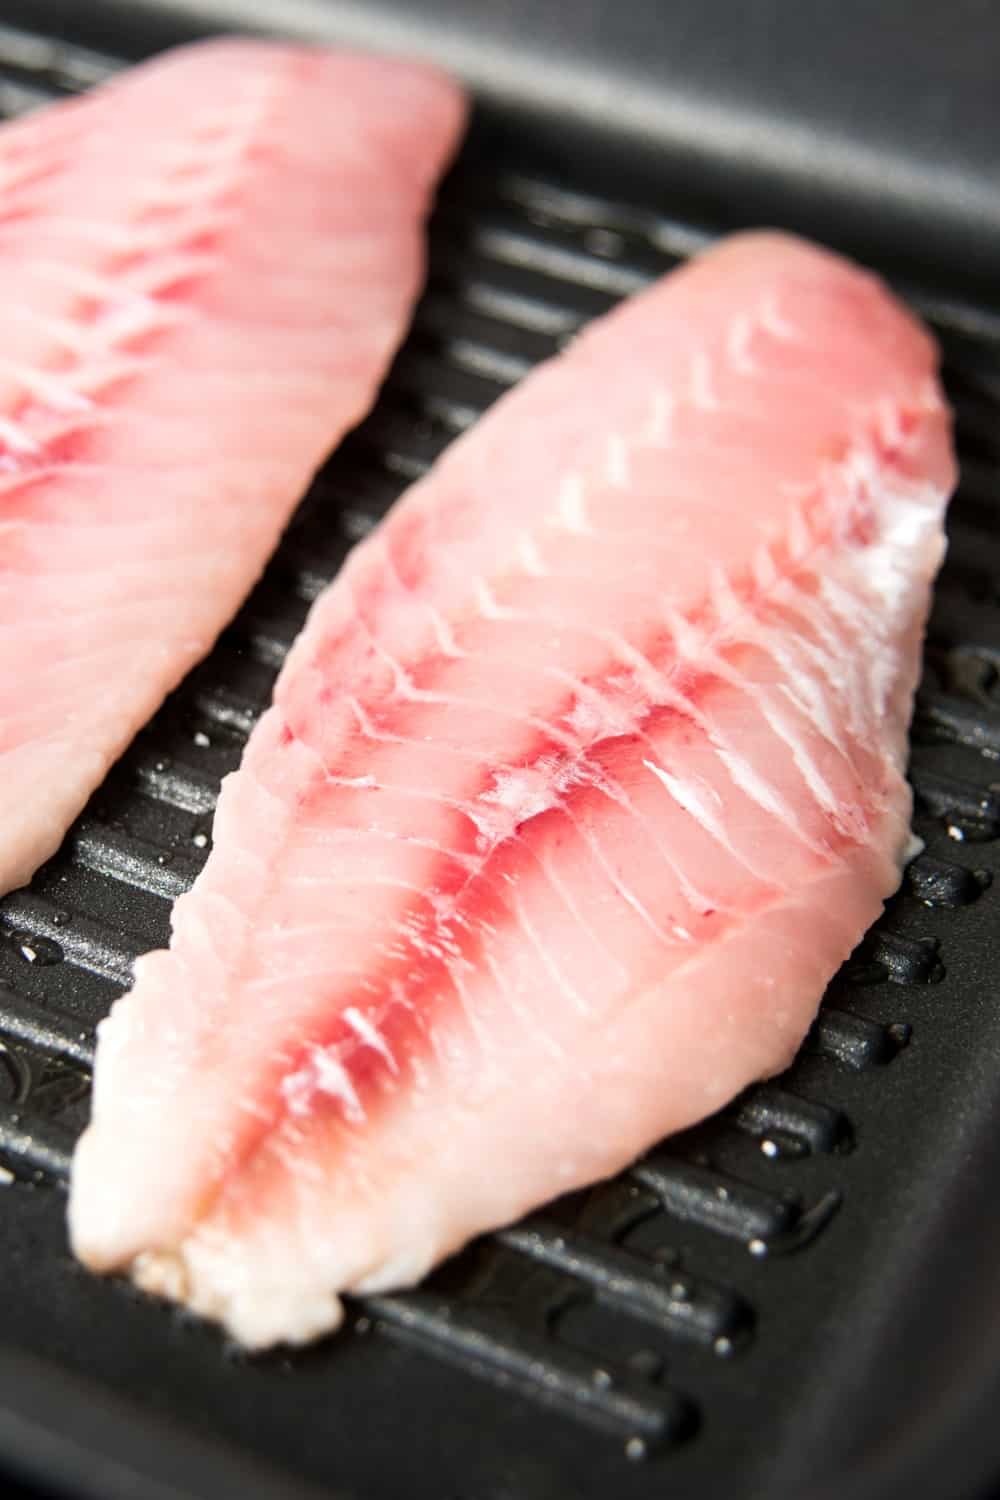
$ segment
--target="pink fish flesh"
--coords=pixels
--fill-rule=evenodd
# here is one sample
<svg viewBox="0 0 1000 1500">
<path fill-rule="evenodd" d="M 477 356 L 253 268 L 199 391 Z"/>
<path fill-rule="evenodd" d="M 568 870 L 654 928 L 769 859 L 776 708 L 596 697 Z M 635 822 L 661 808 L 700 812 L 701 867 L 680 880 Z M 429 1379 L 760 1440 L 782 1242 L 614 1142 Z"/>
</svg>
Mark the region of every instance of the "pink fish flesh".
<svg viewBox="0 0 1000 1500">
<path fill-rule="evenodd" d="M 791 237 L 739 235 L 610 314 L 504 399 L 411 490 L 316 604 L 217 809 L 213 853 L 192 891 L 176 903 L 171 948 L 140 959 L 134 987 L 101 1026 L 92 1123 L 75 1157 L 70 1219 L 75 1252 L 94 1269 L 129 1268 L 141 1286 L 188 1304 L 252 1347 L 307 1340 L 338 1325 L 341 1294 L 409 1286 L 468 1239 L 564 1191 L 613 1173 L 667 1132 L 689 1125 L 792 1058 L 829 980 L 897 886 L 908 835 L 907 730 L 931 583 L 943 552 L 942 517 L 956 473 L 932 340 L 874 278 Z"/>
<path fill-rule="evenodd" d="M 26 881 L 52 852 L 106 770 L 168 692 L 206 651 L 257 577 L 311 475 L 332 446 L 366 411 L 405 326 L 423 274 L 422 223 L 435 180 L 456 140 L 464 110 L 456 87 L 429 68 L 316 50 L 230 40 L 181 49 L 87 95 L 0 128 L 0 813 L 0 893 Z"/>
</svg>

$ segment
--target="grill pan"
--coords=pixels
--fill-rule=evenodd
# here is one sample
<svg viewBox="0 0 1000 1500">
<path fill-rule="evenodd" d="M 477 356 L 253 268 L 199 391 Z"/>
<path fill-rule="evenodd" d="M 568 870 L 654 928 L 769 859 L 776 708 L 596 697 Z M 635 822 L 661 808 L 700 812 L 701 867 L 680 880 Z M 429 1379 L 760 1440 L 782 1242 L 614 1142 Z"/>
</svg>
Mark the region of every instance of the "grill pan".
<svg viewBox="0 0 1000 1500">
<path fill-rule="evenodd" d="M 884 1500 L 909 1486 L 945 1500 L 981 1496 L 1000 1458 L 991 1412 L 1000 1393 L 1000 1016 L 996 1002 L 1000 849 L 1000 318 L 982 291 L 994 229 L 973 143 L 961 194 L 929 165 L 921 207 L 934 221 L 920 246 L 907 239 L 906 172 L 888 183 L 882 219 L 869 221 L 864 173 L 845 187 L 838 168 L 861 148 L 816 122 L 814 171 L 797 173 L 780 97 L 771 142 L 739 91 L 757 156 L 746 160 L 720 126 L 701 143 L 646 139 L 625 100 L 618 125 L 598 86 L 600 50 L 574 93 L 554 52 L 548 75 L 562 118 L 526 61 L 522 95 L 505 97 L 505 79 L 517 69 L 520 2 L 501 9 L 490 73 L 456 4 L 360 8 L 299 0 L 265 14 L 276 27 L 433 53 L 481 84 L 485 103 L 434 215 L 429 286 L 376 409 L 318 477 L 259 587 L 213 651 L 141 733 L 33 885 L 0 901 L 0 1466 L 44 1493 L 102 1500 L 304 1499 L 645 1500 L 664 1495 L 712 1500 Z M 167 940 L 170 901 L 190 885 L 210 846 L 212 808 L 312 599 L 403 488 L 504 389 L 593 317 L 738 219 L 775 219 L 869 254 L 890 270 L 942 339 L 964 473 L 932 619 L 913 740 L 916 830 L 926 845 L 889 910 L 831 986 L 818 1021 L 793 1067 L 699 1128 L 666 1142 L 620 1179 L 560 1201 L 518 1226 L 477 1243 L 412 1293 L 355 1302 L 342 1336 L 299 1354 L 244 1358 L 214 1331 L 72 1264 L 63 1226 L 68 1158 L 85 1117 L 95 1024 L 126 985 L 134 956 Z M 261 14 L 261 8 L 220 0 L 208 20 L 189 4 L 6 3 L 0 28 L 0 112 L 10 115 L 81 87 L 156 47 Z M 607 53 L 607 79 L 644 49 L 641 6 L 620 16 L 621 48 Z M 888 150 L 899 127 L 900 68 L 877 140 Z M 613 7 L 583 4 L 592 43 Z M 752 53 L 743 94 L 766 81 L 763 54 Z M 971 89 L 954 107 L 967 126 L 979 97 Z M 926 113 L 911 108 L 919 152 Z"/>
</svg>

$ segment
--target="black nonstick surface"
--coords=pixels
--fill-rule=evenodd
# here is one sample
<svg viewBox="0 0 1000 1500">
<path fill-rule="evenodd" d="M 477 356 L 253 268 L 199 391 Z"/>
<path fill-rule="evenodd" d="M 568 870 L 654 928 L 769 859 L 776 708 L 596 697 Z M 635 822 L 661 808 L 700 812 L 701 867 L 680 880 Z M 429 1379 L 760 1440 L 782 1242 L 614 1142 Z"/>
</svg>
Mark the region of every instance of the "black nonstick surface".
<svg viewBox="0 0 1000 1500">
<path fill-rule="evenodd" d="M 213 651 L 142 732 L 33 885 L 0 901 L 0 1465 L 52 1492 L 105 1500 L 332 1495 L 359 1500 L 516 1500 L 892 1496 L 906 1484 L 941 1498 L 980 1494 L 1000 1448 L 988 1414 L 1000 1387 L 1000 1008 L 997 1004 L 1000 805 L 1000 318 L 967 292 L 903 286 L 939 332 L 964 476 L 950 516 L 950 553 L 939 582 L 913 739 L 916 830 L 926 845 L 881 922 L 831 986 L 818 1021 L 793 1067 L 700 1128 L 666 1142 L 619 1180 L 554 1204 L 530 1221 L 474 1245 L 414 1293 L 355 1304 L 343 1335 L 301 1354 L 243 1358 L 213 1330 L 75 1267 L 67 1252 L 63 1222 L 69 1153 L 86 1116 L 95 1024 L 126 986 L 134 956 L 167 940 L 170 901 L 190 884 L 210 848 L 212 809 L 312 599 L 403 488 L 508 385 L 598 313 L 701 244 L 716 226 L 664 214 L 670 181 L 596 197 L 574 152 L 541 172 L 522 124 L 483 119 L 443 191 L 433 225 L 430 285 L 376 410 L 319 476 L 259 587 Z M 124 35 L 119 55 L 65 41 L 67 6 L 36 5 L 36 31 L 0 27 L 0 111 L 9 115 L 90 83 L 144 46 Z M 185 36 L 161 18 L 149 47 Z"/>
</svg>

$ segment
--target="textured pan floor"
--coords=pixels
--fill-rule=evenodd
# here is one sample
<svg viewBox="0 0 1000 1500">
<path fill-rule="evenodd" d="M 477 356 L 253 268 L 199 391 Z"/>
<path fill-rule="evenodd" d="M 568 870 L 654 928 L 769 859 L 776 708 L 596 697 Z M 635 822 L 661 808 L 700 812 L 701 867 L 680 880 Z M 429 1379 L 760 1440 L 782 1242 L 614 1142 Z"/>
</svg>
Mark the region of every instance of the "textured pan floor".
<svg viewBox="0 0 1000 1500">
<path fill-rule="evenodd" d="M 0 902 L 0 1248 L 3 1336 L 200 1431 L 240 1444 L 293 1474 L 368 1500 L 402 1494 L 402 1473 L 421 1472 L 429 1495 L 537 1497 L 656 1494 L 733 1495 L 781 1440 L 782 1409 L 833 1345 L 883 1235 L 904 1210 L 899 1178 L 933 1145 L 935 1106 L 943 1109 L 969 1030 L 988 998 L 984 976 L 995 962 L 1000 791 L 992 786 L 1000 749 L 1000 544 L 992 534 L 1000 492 L 1000 324 L 968 307 L 923 303 L 944 341 L 965 477 L 951 519 L 951 552 L 939 585 L 913 753 L 919 832 L 928 845 L 879 928 L 832 986 L 818 1024 L 793 1068 L 709 1123 L 655 1151 L 622 1180 L 563 1201 L 525 1224 L 474 1246 L 414 1294 L 366 1302 L 343 1338 L 297 1357 L 243 1362 L 215 1335 L 113 1283 L 93 1282 L 69 1262 L 62 1225 L 67 1160 L 84 1117 L 94 1026 L 124 985 L 135 954 L 166 939 L 169 901 L 191 882 L 208 848 L 218 779 L 232 767 L 311 599 L 404 485 L 512 381 L 580 325 L 699 243 L 700 232 L 631 206 L 613 205 L 489 164 L 488 142 L 473 143 L 446 189 L 434 224 L 431 284 L 378 408 L 316 482 L 263 582 L 217 648 L 142 733 L 33 886 Z M 112 63 L 93 54 L 0 30 L 0 111 L 13 112 L 94 80 Z"/>
</svg>

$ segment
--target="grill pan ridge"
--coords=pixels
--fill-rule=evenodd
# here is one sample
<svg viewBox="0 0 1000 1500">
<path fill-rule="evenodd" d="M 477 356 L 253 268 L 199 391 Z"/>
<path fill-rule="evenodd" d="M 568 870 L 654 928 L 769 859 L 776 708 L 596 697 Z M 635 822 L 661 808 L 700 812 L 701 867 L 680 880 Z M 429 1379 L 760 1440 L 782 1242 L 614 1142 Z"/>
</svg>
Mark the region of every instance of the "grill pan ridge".
<svg viewBox="0 0 1000 1500">
<path fill-rule="evenodd" d="M 666 216 L 635 193 L 625 202 L 592 193 L 580 174 L 540 175 L 480 125 L 443 190 L 432 226 L 428 291 L 376 409 L 319 476 L 256 591 L 214 649 L 137 738 L 32 886 L 0 900 L 0 1252 L 4 1291 L 0 1351 L 0 1461 L 65 1494 L 107 1497 L 334 1495 L 364 1500 L 423 1494 L 474 1500 L 673 1496 L 807 1496 L 835 1472 L 838 1494 L 889 1495 L 919 1445 L 899 1420 L 921 1404 L 921 1465 L 946 1462 L 939 1495 L 971 1496 L 996 1457 L 976 1404 L 995 1388 L 997 1227 L 983 1191 L 1000 1113 L 1000 1027 L 992 997 L 998 954 L 1000 759 L 1000 317 L 975 303 L 904 288 L 942 339 L 963 471 L 931 624 L 912 747 L 917 832 L 926 844 L 887 913 L 832 985 L 802 1054 L 783 1077 L 754 1088 L 715 1119 L 660 1146 L 618 1180 L 575 1195 L 472 1247 L 411 1293 L 356 1302 L 343 1336 L 302 1354 L 246 1360 L 215 1332 L 72 1265 L 63 1226 L 68 1159 L 85 1118 L 95 1024 L 126 985 L 135 955 L 167 940 L 170 901 L 189 886 L 211 846 L 211 811 L 311 601 L 406 484 L 510 384 L 593 317 L 709 239 L 709 228 Z M 11 115 L 99 80 L 120 59 L 41 33 L 0 26 L 0 113 Z"/>
</svg>

